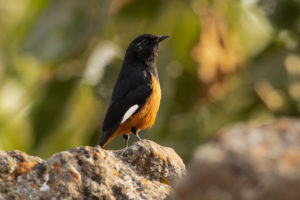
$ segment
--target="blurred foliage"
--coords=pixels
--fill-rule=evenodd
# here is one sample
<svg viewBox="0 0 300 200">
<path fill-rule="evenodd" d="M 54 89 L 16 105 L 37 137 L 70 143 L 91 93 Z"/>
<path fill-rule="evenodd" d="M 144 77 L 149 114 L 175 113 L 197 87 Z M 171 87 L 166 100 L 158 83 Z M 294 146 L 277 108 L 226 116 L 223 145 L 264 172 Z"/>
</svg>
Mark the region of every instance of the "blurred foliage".
<svg viewBox="0 0 300 200">
<path fill-rule="evenodd" d="M 0 0 L 0 148 L 4 150 L 19 149 L 38 156 L 46 157 L 56 152 L 80 145 L 95 145 L 99 137 L 102 121 L 110 100 L 111 92 L 119 72 L 126 48 L 132 39 L 143 33 L 168 34 L 172 37 L 161 45 L 157 64 L 162 88 L 162 102 L 155 125 L 150 132 L 140 136 L 174 148 L 184 159 L 188 159 L 194 147 L 212 137 L 221 127 L 238 122 L 247 122 L 253 125 L 269 121 L 282 115 L 298 116 L 300 112 L 300 0 L 184 0 L 180 1 L 170 0 L 110 0 L 52 0 L 14 0 L 8 1 Z M 106 147 L 113 149 L 123 148 L 123 141 L 119 136 Z M 132 137 L 131 143 L 137 139 Z"/>
</svg>

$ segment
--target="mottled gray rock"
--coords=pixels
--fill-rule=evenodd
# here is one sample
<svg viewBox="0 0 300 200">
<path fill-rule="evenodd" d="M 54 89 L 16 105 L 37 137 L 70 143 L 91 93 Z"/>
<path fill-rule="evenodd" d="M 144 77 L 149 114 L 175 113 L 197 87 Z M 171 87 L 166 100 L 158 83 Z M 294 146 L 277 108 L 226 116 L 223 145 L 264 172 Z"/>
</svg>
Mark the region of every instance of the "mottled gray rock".
<svg viewBox="0 0 300 200">
<path fill-rule="evenodd" d="M 172 190 L 172 185 L 185 174 L 185 167 L 180 157 L 176 154 L 174 150 L 169 148 L 160 146 L 153 142 L 146 140 L 142 140 L 127 148 L 117 151 L 113 151 L 105 150 L 99 147 L 80 147 L 76 148 L 56 154 L 47 160 L 43 160 L 37 157 L 30 156 L 20 151 L 16 151 L 6 152 L 0 151 L 0 199 L 20 199 L 24 200 L 29 199 L 113 199 L 119 200 L 126 199 L 166 199 Z"/>
<path fill-rule="evenodd" d="M 300 120 L 290 119 L 283 118 L 273 123 L 258 127 L 243 125 L 238 125 L 224 130 L 218 135 L 216 139 L 206 144 L 199 147 L 195 152 L 193 161 L 188 170 L 188 175 L 179 184 L 174 191 L 173 200 L 278 200 L 300 200 Z"/>
</svg>

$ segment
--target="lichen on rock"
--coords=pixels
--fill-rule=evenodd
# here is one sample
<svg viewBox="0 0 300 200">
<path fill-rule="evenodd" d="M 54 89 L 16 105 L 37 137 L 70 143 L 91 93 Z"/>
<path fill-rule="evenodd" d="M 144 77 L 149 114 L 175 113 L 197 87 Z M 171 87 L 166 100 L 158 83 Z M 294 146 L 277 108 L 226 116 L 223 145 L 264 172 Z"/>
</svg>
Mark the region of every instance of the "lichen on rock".
<svg viewBox="0 0 300 200">
<path fill-rule="evenodd" d="M 96 199 L 166 199 L 172 191 L 172 185 L 185 174 L 185 167 L 180 157 L 171 149 L 147 140 L 142 140 L 127 148 L 116 151 L 105 150 L 99 147 L 79 147 L 55 154 L 47 160 L 43 160 L 37 157 L 30 156 L 20 151 L 0 152 L 0 199 Z"/>
</svg>

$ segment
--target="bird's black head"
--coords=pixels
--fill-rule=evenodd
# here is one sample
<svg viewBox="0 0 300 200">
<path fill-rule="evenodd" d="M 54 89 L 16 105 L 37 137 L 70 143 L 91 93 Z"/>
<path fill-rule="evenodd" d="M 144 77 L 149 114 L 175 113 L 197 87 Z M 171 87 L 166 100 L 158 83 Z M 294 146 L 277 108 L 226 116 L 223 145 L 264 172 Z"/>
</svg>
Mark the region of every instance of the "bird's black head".
<svg viewBox="0 0 300 200">
<path fill-rule="evenodd" d="M 157 56 L 158 46 L 160 42 L 169 37 L 168 35 L 156 36 L 158 35 L 148 34 L 144 34 L 140 36 L 139 36 L 132 41 L 127 50 L 126 53 L 125 59 L 132 59 L 137 60 L 143 62 L 151 63 L 155 63 Z"/>
</svg>

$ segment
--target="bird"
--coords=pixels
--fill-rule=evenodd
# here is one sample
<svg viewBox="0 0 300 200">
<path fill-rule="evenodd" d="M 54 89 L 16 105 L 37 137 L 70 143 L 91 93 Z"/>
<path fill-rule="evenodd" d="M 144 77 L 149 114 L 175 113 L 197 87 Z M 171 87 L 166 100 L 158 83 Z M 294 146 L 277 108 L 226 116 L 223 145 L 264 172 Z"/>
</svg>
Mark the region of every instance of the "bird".
<svg viewBox="0 0 300 200">
<path fill-rule="evenodd" d="M 150 129 L 154 124 L 161 100 L 161 91 L 157 69 L 156 62 L 158 55 L 158 44 L 170 36 L 166 35 L 142 34 L 134 39 L 129 45 L 126 51 L 118 78 L 113 90 L 111 100 L 105 116 L 99 141 L 97 145 L 104 147 L 115 137 L 122 134 L 125 145 L 125 147 L 128 147 L 129 134 L 134 134 L 140 141 L 139 131 L 145 129 Z"/>
</svg>

